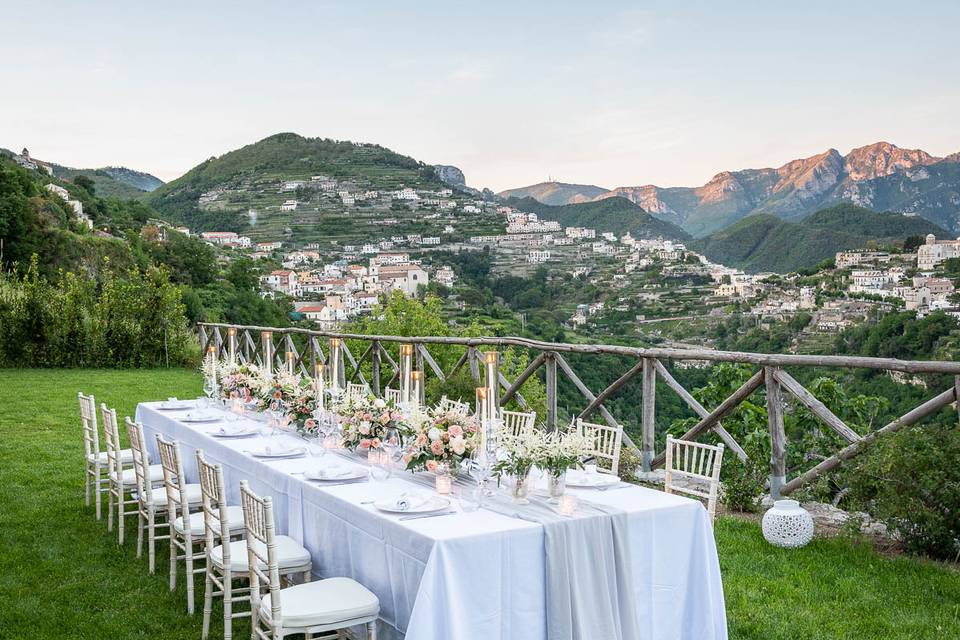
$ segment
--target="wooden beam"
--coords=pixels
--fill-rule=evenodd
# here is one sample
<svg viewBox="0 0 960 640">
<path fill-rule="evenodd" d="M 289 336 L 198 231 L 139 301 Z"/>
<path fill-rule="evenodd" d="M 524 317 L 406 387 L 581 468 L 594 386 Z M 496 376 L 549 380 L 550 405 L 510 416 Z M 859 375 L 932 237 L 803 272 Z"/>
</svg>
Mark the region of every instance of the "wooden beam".
<svg viewBox="0 0 960 640">
<path fill-rule="evenodd" d="M 707 417 L 709 413 L 672 375 L 660 361 L 654 361 L 657 372 L 668 386 L 677 393 L 696 414 L 702 418 Z M 727 431 L 719 421 L 711 428 L 718 436 L 737 456 L 743 462 L 747 461 L 748 455 L 735 439 Z"/>
<path fill-rule="evenodd" d="M 505 391 L 501 397 L 500 402 L 500 406 L 505 406 L 508 401 L 513 397 L 532 374 L 546 361 L 547 357 L 546 352 L 541 352 L 528 365 L 512 384 Z"/>
<path fill-rule="evenodd" d="M 596 397 L 577 417 L 585 419 L 610 397 L 643 370 L 643 360 L 641 360 L 619 378 L 611 384 L 599 394 Z"/>
<path fill-rule="evenodd" d="M 479 384 L 481 382 L 478 353 L 475 347 L 471 346 L 468 351 L 468 358 L 471 374 L 475 382 Z"/>
<path fill-rule="evenodd" d="M 380 350 L 381 354 L 387 361 L 391 367 L 394 372 L 399 372 L 399 367 L 384 346 L 377 340 L 378 344 L 380 344 Z"/>
<path fill-rule="evenodd" d="M 201 355 L 205 356 L 207 349 L 208 336 L 206 328 L 204 324 L 200 324 L 198 327 L 199 331 L 199 335 L 201 350 Z"/>
<path fill-rule="evenodd" d="M 355 375 L 359 373 L 359 378 L 362 384 L 368 384 L 360 369 L 359 364 L 352 354 L 347 344 L 346 340 L 341 340 L 341 347 L 346 358 L 355 368 Z M 342 367 L 342 372 L 345 377 L 346 368 Z M 346 377 L 343 381 L 346 382 Z M 351 380 L 354 379 L 352 375 Z"/>
<path fill-rule="evenodd" d="M 851 443 L 859 440 L 861 436 L 848 426 L 818 399 L 814 396 L 795 379 L 786 372 L 780 369 L 775 369 L 774 374 L 778 383 L 795 397 L 818 418 L 839 435 Z"/>
<path fill-rule="evenodd" d="M 764 382 L 764 372 L 762 368 L 707 416 L 703 418 L 678 439 L 689 440 L 694 439 L 703 432 L 711 428 L 761 386 Z M 661 453 L 653 460 L 652 467 L 655 468 L 663 464 L 665 455 Z"/>
<path fill-rule="evenodd" d="M 372 353 L 374 347 L 374 343 L 372 341 L 369 346 L 368 346 L 357 360 L 356 362 L 354 371 L 350 379 L 351 382 L 356 379 L 357 375 L 360 374 L 361 365 L 368 356 L 368 355 Z"/>
<path fill-rule="evenodd" d="M 509 381 L 502 372 L 498 370 L 498 379 L 501 388 L 508 389 L 512 386 Z M 515 394 L 518 404 L 524 409 L 529 409 L 528 404 L 523 396 L 517 391 Z M 499 406 L 505 406 L 503 399 L 499 400 Z"/>
<path fill-rule="evenodd" d="M 764 367 L 764 380 L 766 388 L 766 402 L 771 443 L 770 472 L 770 495 L 775 500 L 779 498 L 781 489 L 786 482 L 786 438 L 784 426 L 782 400 L 780 388 L 775 368 Z"/>
<path fill-rule="evenodd" d="M 642 373 L 643 377 L 642 384 L 641 447 L 642 470 L 646 473 L 650 471 L 655 452 L 655 412 L 656 370 L 652 360 L 645 357 L 642 361 Z"/>
<path fill-rule="evenodd" d="M 467 361 L 469 353 L 469 349 L 466 349 L 455 364 L 446 377 L 451 378 L 456 375 L 456 374 L 463 365 Z"/>
<path fill-rule="evenodd" d="M 434 359 L 422 343 L 417 343 L 417 347 L 421 354 L 424 361 L 429 365 L 431 369 L 441 382 L 442 383 L 446 381 L 445 375 Z"/>
<path fill-rule="evenodd" d="M 588 401 L 592 402 L 596 397 L 593 393 L 580 379 L 575 373 L 563 357 L 559 354 L 555 354 L 556 361 L 560 368 Z M 599 405 L 598 410 L 607 424 L 613 427 L 620 427 L 619 423 L 603 405 Z"/>
<path fill-rule="evenodd" d="M 871 432 L 865 435 L 858 441 L 849 445 L 834 455 L 821 462 L 811 469 L 793 479 L 784 485 L 780 491 L 781 495 L 788 495 L 803 485 L 807 484 L 838 467 L 845 461 L 859 454 L 869 445 L 880 438 L 914 424 L 937 412 L 958 399 L 958 390 L 954 387 L 943 392 L 880 429 Z"/>
<path fill-rule="evenodd" d="M 381 390 L 381 374 L 380 370 L 381 366 L 381 349 L 379 341 L 375 341 L 372 343 L 373 349 L 371 354 L 372 370 L 372 389 L 375 396 L 382 397 Z"/>
<path fill-rule="evenodd" d="M 546 431 L 555 431 L 557 424 L 557 355 L 552 352 L 547 352 L 545 362 L 545 380 L 547 411 L 546 420 Z"/>
</svg>

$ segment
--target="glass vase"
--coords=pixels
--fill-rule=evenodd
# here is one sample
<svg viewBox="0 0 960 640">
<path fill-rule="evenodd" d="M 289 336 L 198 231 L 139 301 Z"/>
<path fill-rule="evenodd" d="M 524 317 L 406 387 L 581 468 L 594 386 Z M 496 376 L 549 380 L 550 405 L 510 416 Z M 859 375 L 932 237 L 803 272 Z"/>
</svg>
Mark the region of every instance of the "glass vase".
<svg viewBox="0 0 960 640">
<path fill-rule="evenodd" d="M 559 503 L 562 496 L 564 495 L 566 486 L 566 469 L 558 473 L 552 472 L 548 473 L 548 481 L 549 501 L 552 503 Z"/>
<path fill-rule="evenodd" d="M 518 474 L 513 476 L 513 485 L 511 488 L 511 493 L 514 503 L 519 504 L 528 504 L 529 502 L 528 496 L 531 482 L 530 479 L 530 474 L 529 470 L 527 472 L 521 475 Z"/>
</svg>

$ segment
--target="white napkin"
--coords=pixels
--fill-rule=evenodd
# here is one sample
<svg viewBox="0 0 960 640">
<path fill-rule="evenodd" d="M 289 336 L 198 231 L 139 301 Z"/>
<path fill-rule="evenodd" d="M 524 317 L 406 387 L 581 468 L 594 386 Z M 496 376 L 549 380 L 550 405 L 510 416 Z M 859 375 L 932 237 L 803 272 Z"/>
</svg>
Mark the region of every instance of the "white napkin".
<svg viewBox="0 0 960 640">
<path fill-rule="evenodd" d="M 328 468 L 321 468 L 316 471 L 317 478 L 332 479 L 342 478 L 348 476 L 352 473 L 351 469 L 343 465 L 336 465 Z"/>
<path fill-rule="evenodd" d="M 396 500 L 394 504 L 395 509 L 399 511 L 406 511 L 421 506 L 426 503 L 426 499 L 421 496 L 406 493 L 402 493 Z"/>
</svg>

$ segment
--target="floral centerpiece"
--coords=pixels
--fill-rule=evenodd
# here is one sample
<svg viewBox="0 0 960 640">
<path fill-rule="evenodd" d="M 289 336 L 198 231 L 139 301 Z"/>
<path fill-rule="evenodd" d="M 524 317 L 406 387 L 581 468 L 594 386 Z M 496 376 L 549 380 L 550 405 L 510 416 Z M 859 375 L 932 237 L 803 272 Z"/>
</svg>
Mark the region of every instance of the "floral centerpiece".
<svg viewBox="0 0 960 640">
<path fill-rule="evenodd" d="M 452 408 L 447 410 L 435 410 L 425 415 L 423 420 L 415 421 L 416 428 L 413 442 L 405 457 L 407 469 L 412 471 L 423 470 L 434 472 L 441 465 L 445 465 L 455 473 L 463 460 L 472 456 L 480 442 L 480 426 L 476 418 L 462 411 Z"/>
<path fill-rule="evenodd" d="M 287 416 L 298 432 L 305 435 L 313 435 L 319 432 L 315 414 L 317 407 L 316 391 L 313 385 L 299 388 L 299 393 L 292 397 L 286 405 Z"/>
<path fill-rule="evenodd" d="M 252 363 L 224 363 L 220 368 L 219 378 L 220 382 L 220 397 L 226 399 L 239 398 L 249 402 L 263 383 L 263 376 L 259 367 Z"/>
<path fill-rule="evenodd" d="M 389 429 L 395 429 L 402 435 L 409 433 L 410 429 L 408 424 L 399 410 L 395 407 L 393 402 L 371 396 L 351 399 L 345 408 L 345 413 L 341 416 L 343 428 L 343 446 L 351 449 L 358 448 L 363 450 L 380 447 Z"/>
<path fill-rule="evenodd" d="M 301 375 L 279 370 L 268 379 L 262 377 L 260 384 L 256 389 L 254 396 L 259 411 L 272 411 L 286 415 L 289 409 L 301 395 L 303 391 L 301 384 Z"/>
<path fill-rule="evenodd" d="M 564 433 L 558 432 L 548 433 L 543 436 L 543 446 L 540 457 L 535 464 L 548 473 L 550 498 L 557 499 L 565 492 L 565 480 L 567 469 L 582 467 L 582 459 L 590 453 L 592 447 L 589 439 L 578 431 L 569 431 Z"/>
<path fill-rule="evenodd" d="M 502 437 L 498 454 L 498 461 L 493 468 L 496 472 L 513 476 L 514 482 L 512 490 L 514 501 L 521 504 L 528 502 L 527 498 L 530 482 L 529 475 L 532 468 L 544 458 L 546 447 L 543 432 L 531 431 L 515 435 L 506 435 Z"/>
</svg>

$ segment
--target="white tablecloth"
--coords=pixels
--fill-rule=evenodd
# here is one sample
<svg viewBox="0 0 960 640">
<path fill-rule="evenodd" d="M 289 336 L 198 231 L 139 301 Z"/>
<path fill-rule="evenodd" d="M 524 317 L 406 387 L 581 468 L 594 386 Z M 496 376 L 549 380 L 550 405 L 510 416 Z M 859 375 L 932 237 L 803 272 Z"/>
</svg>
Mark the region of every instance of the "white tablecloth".
<svg viewBox="0 0 960 640">
<path fill-rule="evenodd" d="M 315 573 L 321 577 L 348 576 L 365 585 L 379 597 L 381 605 L 381 638 L 405 637 L 409 640 L 526 640 L 546 638 L 544 536 L 542 525 L 485 511 L 403 521 L 360 502 L 426 488 L 399 475 L 386 482 L 322 486 L 291 474 L 326 464 L 351 464 L 339 456 L 263 461 L 244 453 L 269 438 L 219 439 L 207 434 L 221 425 L 187 424 L 178 420 L 184 412 L 157 410 L 157 403 L 142 403 L 137 408 L 136 419 L 142 422 L 152 454 L 156 454 L 155 434 L 178 440 L 188 481 L 197 481 L 195 450 L 200 447 L 208 459 L 223 465 L 231 503 L 239 504 L 239 481 L 246 478 L 255 492 L 273 496 L 278 530 L 302 542 L 312 555 Z M 727 636 L 722 584 L 712 529 L 705 509 L 696 501 L 640 487 L 603 491 L 567 489 L 582 499 L 613 506 L 629 514 L 635 601 L 643 639 L 724 640 Z M 270 436 L 276 443 L 291 436 Z"/>
</svg>

